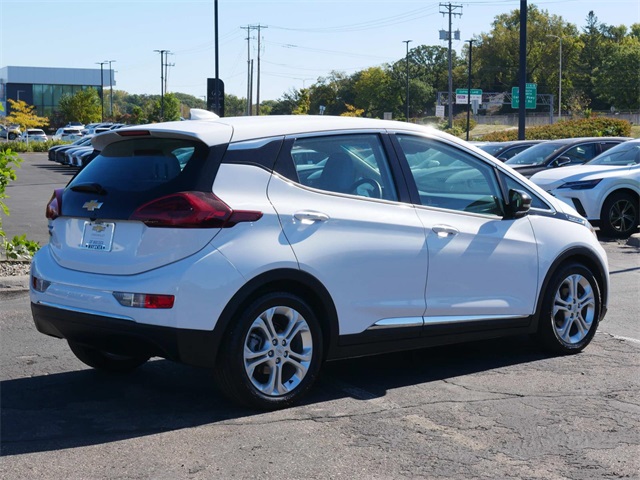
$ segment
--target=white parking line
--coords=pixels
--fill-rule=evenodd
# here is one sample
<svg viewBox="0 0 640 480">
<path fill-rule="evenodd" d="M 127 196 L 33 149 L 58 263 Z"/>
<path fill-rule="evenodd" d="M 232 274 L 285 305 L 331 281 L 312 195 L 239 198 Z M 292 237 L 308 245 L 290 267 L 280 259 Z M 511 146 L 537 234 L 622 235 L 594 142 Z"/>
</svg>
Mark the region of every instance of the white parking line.
<svg viewBox="0 0 640 480">
<path fill-rule="evenodd" d="M 640 339 L 636 339 L 634 338 L 617 335 L 605 332 L 598 332 L 596 333 L 603 334 L 604 334 L 616 339 L 626 341 L 640 345 Z"/>
</svg>

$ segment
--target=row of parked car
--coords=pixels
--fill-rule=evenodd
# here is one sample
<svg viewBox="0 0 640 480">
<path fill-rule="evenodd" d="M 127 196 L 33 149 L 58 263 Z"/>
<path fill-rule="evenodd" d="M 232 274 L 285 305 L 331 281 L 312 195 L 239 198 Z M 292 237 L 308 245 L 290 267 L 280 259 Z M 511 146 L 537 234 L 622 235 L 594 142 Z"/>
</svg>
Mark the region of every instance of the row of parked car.
<svg viewBox="0 0 640 480">
<path fill-rule="evenodd" d="M 76 135 L 72 144 L 52 146 L 48 151 L 48 159 L 64 165 L 76 167 L 83 167 L 95 156 L 91 141 L 92 137 L 100 133 L 121 128 L 126 124 L 101 123 L 103 124 L 91 124 L 79 130 L 80 134 Z M 65 126 L 64 130 L 71 130 Z M 73 139 L 68 136 L 67 139 Z"/>
<path fill-rule="evenodd" d="M 624 137 L 589 137 L 542 141 L 525 140 L 519 141 L 477 143 L 478 147 L 510 166 L 553 195 L 571 206 L 592 223 L 598 226 L 607 236 L 626 237 L 635 232 L 640 222 L 639 212 L 640 180 L 640 139 L 631 139 Z"/>
</svg>

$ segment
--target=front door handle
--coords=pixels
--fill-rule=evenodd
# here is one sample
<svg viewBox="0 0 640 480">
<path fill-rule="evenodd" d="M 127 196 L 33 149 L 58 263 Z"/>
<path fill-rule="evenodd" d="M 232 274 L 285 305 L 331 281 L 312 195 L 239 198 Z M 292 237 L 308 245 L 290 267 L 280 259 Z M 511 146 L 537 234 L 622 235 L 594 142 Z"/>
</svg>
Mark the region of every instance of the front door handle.
<svg viewBox="0 0 640 480">
<path fill-rule="evenodd" d="M 445 225 L 436 225 L 432 227 L 433 232 L 434 232 L 440 237 L 446 237 L 458 235 L 459 231 L 457 228 L 451 226 Z"/>
<path fill-rule="evenodd" d="M 302 210 L 304 211 L 299 211 L 294 214 L 294 218 L 304 223 L 308 224 L 316 222 L 321 222 L 329 220 L 330 217 L 328 215 L 321 212 L 309 210 Z"/>
</svg>

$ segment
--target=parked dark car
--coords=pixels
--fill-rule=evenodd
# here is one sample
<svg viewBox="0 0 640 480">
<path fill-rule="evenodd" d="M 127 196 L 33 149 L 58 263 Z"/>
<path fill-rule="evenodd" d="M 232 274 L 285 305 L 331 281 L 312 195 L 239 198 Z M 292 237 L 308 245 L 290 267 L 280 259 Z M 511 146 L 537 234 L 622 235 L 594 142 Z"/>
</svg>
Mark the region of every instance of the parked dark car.
<svg viewBox="0 0 640 480">
<path fill-rule="evenodd" d="M 477 145 L 478 147 L 501 161 L 505 161 L 522 152 L 532 146 L 536 145 L 545 141 L 546 140 L 515 140 L 517 141 L 494 142 L 488 142 Z"/>
<path fill-rule="evenodd" d="M 628 140 L 628 137 L 582 137 L 554 140 L 545 142 L 531 147 L 509 159 L 505 163 L 526 177 L 530 177 L 534 174 L 545 169 L 582 164 L 594 158 L 601 153 L 618 144 Z"/>
</svg>

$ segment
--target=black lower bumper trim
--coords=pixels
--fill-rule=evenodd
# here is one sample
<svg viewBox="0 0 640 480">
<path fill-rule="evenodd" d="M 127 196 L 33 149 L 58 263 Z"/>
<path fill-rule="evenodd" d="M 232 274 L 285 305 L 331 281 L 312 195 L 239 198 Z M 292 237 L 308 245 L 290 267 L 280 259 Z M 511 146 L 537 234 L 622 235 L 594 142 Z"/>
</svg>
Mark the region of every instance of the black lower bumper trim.
<svg viewBox="0 0 640 480">
<path fill-rule="evenodd" d="M 216 351 L 213 331 L 206 331 L 155 326 L 142 324 L 110 317 L 68 310 L 31 302 L 31 309 L 36 327 L 41 333 L 92 347 L 101 350 L 124 355 L 158 357 L 198 366 L 212 367 L 215 363 Z"/>
</svg>

